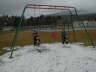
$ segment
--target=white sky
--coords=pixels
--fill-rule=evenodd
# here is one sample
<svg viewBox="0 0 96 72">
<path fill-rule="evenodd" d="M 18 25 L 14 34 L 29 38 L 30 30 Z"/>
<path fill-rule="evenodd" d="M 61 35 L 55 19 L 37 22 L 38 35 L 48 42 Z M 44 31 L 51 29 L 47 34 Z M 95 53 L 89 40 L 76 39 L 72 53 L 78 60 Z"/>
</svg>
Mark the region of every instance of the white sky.
<svg viewBox="0 0 96 72">
<path fill-rule="evenodd" d="M 7 15 L 5 14 L 12 15 L 20 15 L 24 6 L 29 3 L 36 4 L 43 4 L 58 5 L 65 5 L 69 6 L 67 5 L 71 6 L 75 6 L 77 9 L 83 11 L 81 12 L 85 12 L 89 13 L 94 12 L 95 14 L 96 10 L 95 7 L 96 9 L 96 0 L 0 0 L 0 15 Z M 27 16 L 31 14 L 29 13 L 28 12 L 29 12 L 31 11 L 27 11 L 27 12 L 26 16 L 27 14 Z"/>
</svg>

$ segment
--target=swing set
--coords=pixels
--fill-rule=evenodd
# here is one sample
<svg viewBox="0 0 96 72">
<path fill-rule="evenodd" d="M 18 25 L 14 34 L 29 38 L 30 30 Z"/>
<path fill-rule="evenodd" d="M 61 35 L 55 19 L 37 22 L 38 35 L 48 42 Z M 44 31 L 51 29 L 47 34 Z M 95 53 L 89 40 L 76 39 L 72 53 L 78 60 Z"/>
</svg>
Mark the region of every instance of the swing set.
<svg viewBox="0 0 96 72">
<path fill-rule="evenodd" d="M 60 10 L 65 12 L 66 11 L 67 11 L 70 17 L 70 22 L 74 22 L 73 21 L 73 15 L 75 15 L 75 18 L 76 16 L 79 20 L 79 18 L 76 8 L 71 6 L 64 6 L 50 5 L 44 5 L 32 4 L 29 4 L 25 5 L 25 6 L 22 12 L 21 17 L 20 23 L 17 25 L 15 33 L 13 38 L 11 42 L 11 49 L 10 47 L 11 51 L 10 58 L 14 57 L 13 56 L 14 48 L 15 47 L 17 38 L 19 33 L 21 29 L 22 21 L 23 23 L 24 14 L 27 9 L 31 9 L 38 10 L 36 9 L 42 10 L 40 9 L 47 10 Z M 94 43 L 89 33 L 86 28 L 86 27 L 83 23 L 82 21 L 82 25 L 85 31 L 86 31 L 86 35 L 87 35 L 93 47 L 95 47 Z M 70 24 L 72 25 L 72 29 L 74 42 L 76 42 L 76 35 L 75 30 L 73 24 L 74 23 Z M 58 38 L 58 34 L 57 34 L 53 32 L 51 36 L 54 38 Z M 70 26 L 68 23 L 68 31 L 70 27 Z M 38 25 L 38 28 L 41 28 L 39 26 L 41 25 Z M 74 14 L 73 13 L 74 10 Z M 34 10 L 34 12 L 35 12 L 35 11 Z M 56 27 L 57 27 L 57 26 L 56 25 Z"/>
</svg>

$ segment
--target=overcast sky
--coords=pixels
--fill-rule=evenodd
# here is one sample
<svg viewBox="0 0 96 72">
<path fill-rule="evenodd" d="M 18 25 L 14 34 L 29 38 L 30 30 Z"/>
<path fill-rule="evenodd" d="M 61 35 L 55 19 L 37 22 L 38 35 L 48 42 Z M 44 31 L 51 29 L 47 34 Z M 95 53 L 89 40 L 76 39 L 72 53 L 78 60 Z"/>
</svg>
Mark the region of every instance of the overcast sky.
<svg viewBox="0 0 96 72">
<path fill-rule="evenodd" d="M 0 15 L 7 15 L 5 14 L 12 15 L 20 15 L 22 11 L 22 9 L 23 9 L 25 5 L 29 3 L 29 4 L 33 3 L 31 4 L 43 4 L 58 5 L 65 5 L 69 6 L 67 5 L 71 6 L 75 6 L 77 9 L 82 11 L 83 12 L 91 13 L 92 12 L 96 12 L 96 0 L 0 0 Z M 26 15 L 30 15 L 31 14 L 26 14 Z M 28 13 L 28 11 L 26 12 Z"/>
</svg>

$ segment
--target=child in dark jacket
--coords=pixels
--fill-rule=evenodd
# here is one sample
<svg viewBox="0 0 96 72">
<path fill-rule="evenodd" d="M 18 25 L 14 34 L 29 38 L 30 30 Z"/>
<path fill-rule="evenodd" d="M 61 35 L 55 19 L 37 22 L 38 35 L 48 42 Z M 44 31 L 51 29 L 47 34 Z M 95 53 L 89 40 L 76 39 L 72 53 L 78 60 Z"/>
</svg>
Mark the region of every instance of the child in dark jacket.
<svg viewBox="0 0 96 72">
<path fill-rule="evenodd" d="M 62 40 L 62 44 L 66 43 L 67 45 L 68 43 L 68 39 L 67 34 L 65 30 L 62 30 L 61 35 Z"/>
</svg>

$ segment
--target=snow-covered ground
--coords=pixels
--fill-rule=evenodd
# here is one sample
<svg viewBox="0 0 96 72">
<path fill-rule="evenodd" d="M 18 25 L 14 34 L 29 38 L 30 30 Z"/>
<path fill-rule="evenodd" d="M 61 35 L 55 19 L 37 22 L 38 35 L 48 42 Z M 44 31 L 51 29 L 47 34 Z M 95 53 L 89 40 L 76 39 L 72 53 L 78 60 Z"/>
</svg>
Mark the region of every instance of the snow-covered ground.
<svg viewBox="0 0 96 72">
<path fill-rule="evenodd" d="M 56 43 L 52 44 L 42 44 L 39 50 L 41 50 L 41 52 L 35 49 L 37 48 L 31 45 L 32 46 L 26 46 L 19 48 L 18 46 L 18 49 L 14 52 L 13 56 L 15 57 L 11 59 L 10 59 L 7 57 L 11 54 L 9 53 L 4 54 L 6 55 L 0 56 L 0 72 L 96 72 L 96 49 L 91 47 L 87 47 L 83 46 L 78 43 L 69 44 L 68 46 L 65 46 L 60 43 Z"/>
</svg>

